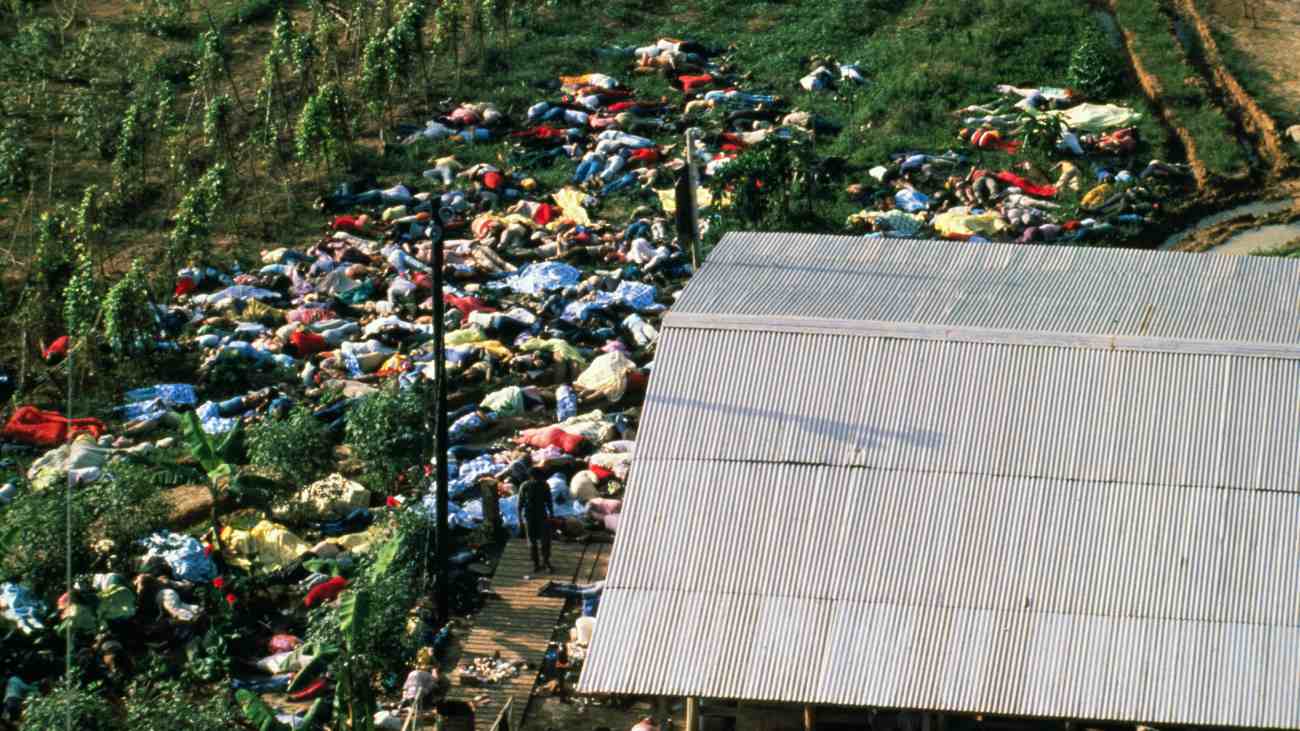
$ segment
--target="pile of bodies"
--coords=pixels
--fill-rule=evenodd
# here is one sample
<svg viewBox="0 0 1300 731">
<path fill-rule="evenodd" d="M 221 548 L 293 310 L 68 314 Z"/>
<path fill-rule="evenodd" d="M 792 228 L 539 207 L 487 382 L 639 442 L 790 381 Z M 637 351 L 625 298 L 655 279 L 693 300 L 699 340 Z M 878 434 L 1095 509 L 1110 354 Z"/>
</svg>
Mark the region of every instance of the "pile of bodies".
<svg viewBox="0 0 1300 731">
<path fill-rule="evenodd" d="M 354 405 L 385 387 L 401 389 L 434 378 L 434 297 L 442 298 L 449 393 L 451 517 L 454 527 L 518 536 L 531 518 L 519 503 L 525 484 L 544 484 L 546 530 L 573 535 L 616 532 L 632 460 L 639 405 L 653 367 L 659 321 L 693 270 L 669 223 L 672 182 L 685 164 L 672 139 L 690 126 L 704 127 L 693 152 L 707 178 L 751 145 L 809 135 L 835 135 L 839 126 L 742 82 L 714 48 L 666 38 L 648 47 L 601 49 L 601 56 L 626 60 L 629 74 L 660 74 L 677 90 L 678 98 L 643 98 L 614 77 L 596 73 L 560 78 L 552 92 L 514 120 L 489 103 L 465 103 L 405 133 L 404 142 L 434 147 L 428 167 L 391 186 L 343 184 L 316 200 L 326 231 L 306 245 L 265 250 L 251 269 L 194 266 L 177 273 L 173 303 L 159 307 L 160 347 L 200 353 L 202 366 L 190 381 L 127 391 L 120 407 L 96 420 L 70 422 L 36 408 L 14 415 L 2 438 L 46 449 L 22 485 L 5 485 L 0 500 L 20 499 L 23 491 L 111 478 L 115 459 L 171 446 L 191 412 L 208 437 L 219 439 L 240 424 L 280 417 L 304 404 L 339 437 Z M 20 584 L 0 585 L 0 614 L 22 635 L 50 638 L 59 619 L 91 638 L 81 665 L 111 682 L 127 677 L 124 645 L 184 646 L 200 635 L 223 600 L 238 612 L 240 597 L 221 584 L 254 564 L 270 572 L 286 607 L 298 607 L 247 649 L 236 688 L 301 701 L 329 691 L 326 682 L 289 685 L 314 658 L 299 638 L 308 608 L 339 600 L 358 557 L 386 539 L 388 511 L 437 509 L 427 480 L 386 499 L 337 474 L 294 495 L 298 509 L 200 539 L 167 532 L 140 538 L 137 546 L 102 546 L 106 564 L 121 568 L 78 577 L 65 597 L 37 597 Z M 1047 240 L 1079 238 L 1153 209 L 1146 181 L 1182 171 L 1156 162 L 1135 173 L 1118 170 L 1086 185 L 1083 158 L 1129 144 L 1123 132 L 1061 138 L 1084 157 L 1062 163 L 1055 183 L 1028 166 L 999 172 L 974 169 L 969 154 L 904 153 L 870 172 L 873 182 L 853 190 L 882 204 L 853 221 L 879 231 Z M 975 146 L 1007 146 L 1017 119 L 1051 105 L 1071 108 L 1044 89 L 1014 113 L 997 106 L 964 110 Z M 212 398 L 214 378 L 230 373 L 258 373 L 273 384 L 228 398 Z M 1084 190 L 1092 221 L 1060 221 L 1052 198 L 1059 190 Z M 509 147 L 495 164 L 461 162 L 468 146 L 490 143 Z M 587 620 L 574 654 L 590 640 L 598 590 L 575 586 Z M 545 191 L 535 175 L 554 164 L 567 165 L 564 187 Z M 413 623 L 432 652 L 447 638 L 419 616 Z M 617 221 L 599 213 L 616 196 L 634 198 Z M 445 288 L 434 292 L 434 247 L 443 249 Z M 434 658 L 427 654 L 412 683 L 423 688 L 434 672 Z M 869 83 L 855 66 L 835 66 L 843 83 Z M 33 678 L 14 667 L 13 695 L 20 698 Z M 465 549 L 452 562 L 462 569 L 479 557 Z"/>
<path fill-rule="evenodd" d="M 962 126 L 957 136 L 966 149 L 933 154 L 920 151 L 900 152 L 868 171 L 869 181 L 849 186 L 848 193 L 866 207 L 848 219 L 849 226 L 886 234 L 973 240 L 1009 240 L 1024 243 L 1071 243 L 1096 240 L 1155 223 L 1170 192 L 1192 181 L 1188 167 L 1154 160 L 1137 163 L 1139 113 L 1125 107 L 1085 102 L 1068 89 L 1030 89 L 1001 85 L 996 90 L 1000 96 L 989 104 L 968 106 L 956 112 Z M 1046 130 L 1060 158 L 1050 169 L 1043 169 L 1021 154 L 1027 126 L 1038 124 Z M 1001 169 L 984 164 L 985 152 L 989 158 L 1014 160 Z"/>
</svg>

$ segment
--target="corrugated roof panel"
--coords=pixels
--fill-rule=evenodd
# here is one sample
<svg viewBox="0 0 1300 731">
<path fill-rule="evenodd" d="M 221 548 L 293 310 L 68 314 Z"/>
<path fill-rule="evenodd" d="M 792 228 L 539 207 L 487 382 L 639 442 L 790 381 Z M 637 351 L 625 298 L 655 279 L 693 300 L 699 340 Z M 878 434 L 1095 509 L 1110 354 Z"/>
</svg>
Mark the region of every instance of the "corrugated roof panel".
<svg viewBox="0 0 1300 731">
<path fill-rule="evenodd" d="M 665 329 L 656 375 L 648 394 L 639 455 L 656 459 L 711 459 L 869 466 L 877 468 L 1300 491 L 1295 469 L 1300 463 L 1300 413 L 1294 395 L 1300 392 L 1300 360 L 1099 350 L 747 331 L 673 328 Z"/>
<path fill-rule="evenodd" d="M 585 692 L 642 692 L 649 686 L 676 694 L 858 706 L 910 707 L 945 711 L 1223 726 L 1294 728 L 1300 723 L 1295 701 L 1294 667 L 1300 660 L 1300 631 L 1296 628 L 1088 616 L 1078 616 L 763 597 L 732 597 L 722 601 L 688 602 L 699 611 L 685 619 L 724 633 L 723 643 L 745 658 L 722 676 L 706 672 L 671 673 L 695 652 L 690 643 L 661 641 L 631 669 L 610 664 L 606 644 L 631 631 L 645 638 L 683 621 L 676 613 L 688 601 L 680 597 L 640 590 L 607 589 L 601 612 L 618 616 L 597 632 L 579 687 Z M 751 618 L 751 624 L 727 629 L 739 617 Z M 810 652 L 799 653 L 800 641 L 812 641 Z M 641 627 L 627 622 L 627 617 L 643 618 Z"/>
<path fill-rule="evenodd" d="M 1300 270 L 1295 262 L 1104 250 L 757 234 L 728 237 L 693 281 L 666 323 L 643 417 L 626 509 L 602 603 L 601 624 L 579 686 L 588 692 L 663 694 L 1195 725 L 1300 728 L 1300 408 L 1300 350 L 1296 350 Z"/>
<path fill-rule="evenodd" d="M 690 313 L 800 316 L 839 319 L 898 321 L 1079 333 L 1136 334 L 1234 342 L 1298 343 L 1300 339 L 1295 324 L 1300 283 L 1300 265 L 1293 261 L 1248 257 L 1203 257 L 1194 254 L 1087 248 L 846 237 L 731 233 L 712 253 L 707 266 L 688 285 L 675 310 Z"/>
<path fill-rule="evenodd" d="M 690 484 L 649 496 L 641 491 L 625 513 L 624 536 L 647 535 L 690 550 L 674 553 L 620 539 L 609 574 L 609 585 L 685 592 L 796 597 L 1053 613 L 1293 626 L 1300 622 L 1300 591 L 1242 592 L 1260 576 L 1272 575 L 1271 587 L 1300 587 L 1300 495 L 1044 479 L 906 473 L 860 468 L 720 462 L 702 463 L 640 460 L 630 486 Z M 688 491 L 693 494 L 718 494 L 708 510 L 672 497 Z M 699 519 L 698 515 L 727 515 L 726 530 L 719 536 L 718 519 Z M 1250 540 L 1231 540 L 1234 531 L 1250 536 Z"/>
</svg>

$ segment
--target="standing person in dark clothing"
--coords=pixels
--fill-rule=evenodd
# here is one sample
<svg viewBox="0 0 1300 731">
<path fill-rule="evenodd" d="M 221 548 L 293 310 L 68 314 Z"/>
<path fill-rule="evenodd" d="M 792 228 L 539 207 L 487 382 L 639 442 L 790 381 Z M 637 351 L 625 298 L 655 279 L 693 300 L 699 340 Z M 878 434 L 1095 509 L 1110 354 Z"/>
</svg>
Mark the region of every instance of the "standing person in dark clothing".
<svg viewBox="0 0 1300 731">
<path fill-rule="evenodd" d="M 548 571 L 554 571 L 550 558 L 551 548 L 550 528 L 547 521 L 554 515 L 554 506 L 549 486 L 543 479 L 539 470 L 531 470 L 529 479 L 521 485 L 519 507 L 522 520 L 530 546 L 535 572 L 540 572 L 544 566 Z"/>
</svg>

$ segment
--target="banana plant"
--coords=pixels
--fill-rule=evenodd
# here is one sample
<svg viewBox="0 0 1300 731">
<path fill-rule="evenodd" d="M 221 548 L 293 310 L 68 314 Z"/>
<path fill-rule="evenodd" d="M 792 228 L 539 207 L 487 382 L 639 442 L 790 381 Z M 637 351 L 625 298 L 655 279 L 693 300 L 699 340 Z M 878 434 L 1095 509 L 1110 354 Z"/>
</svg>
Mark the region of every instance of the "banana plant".
<svg viewBox="0 0 1300 731">
<path fill-rule="evenodd" d="M 339 624 L 344 640 L 344 650 L 335 664 L 336 689 L 335 696 L 335 715 L 341 724 L 345 717 L 351 731 L 373 731 L 373 717 L 376 707 L 371 680 L 365 664 L 361 646 L 370 611 L 370 594 L 366 589 L 350 591 L 339 600 Z"/>
<path fill-rule="evenodd" d="M 219 504 L 224 497 L 232 496 L 244 503 L 264 502 L 265 496 L 276 486 L 272 482 L 259 476 L 242 472 L 231 462 L 241 437 L 242 425 L 238 425 L 220 439 L 214 439 L 204 431 L 196 414 L 192 411 L 182 414 L 181 431 L 190 453 L 199 463 L 208 478 L 208 488 L 211 500 L 210 517 L 211 526 L 216 535 L 215 540 L 220 541 L 220 526 L 217 512 Z"/>
<path fill-rule="evenodd" d="M 321 698 L 314 702 L 300 723 L 292 727 L 278 720 L 274 711 L 256 694 L 246 689 L 241 689 L 236 692 L 236 698 L 248 723 L 259 731 L 313 731 L 323 728 L 329 706 Z"/>
</svg>

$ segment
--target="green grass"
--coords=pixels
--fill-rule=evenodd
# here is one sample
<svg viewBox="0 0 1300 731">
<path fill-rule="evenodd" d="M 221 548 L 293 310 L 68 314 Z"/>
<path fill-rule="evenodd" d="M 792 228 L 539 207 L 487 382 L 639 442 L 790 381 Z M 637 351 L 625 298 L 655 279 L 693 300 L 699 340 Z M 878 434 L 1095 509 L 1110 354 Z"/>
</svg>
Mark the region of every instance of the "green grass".
<svg viewBox="0 0 1300 731">
<path fill-rule="evenodd" d="M 1233 125 L 1207 92 L 1204 81 L 1192 64 L 1171 29 L 1171 20 L 1161 9 L 1161 4 L 1150 0 L 1115 0 L 1116 14 L 1121 26 L 1134 34 L 1134 50 L 1150 74 L 1158 79 L 1164 92 L 1164 102 L 1171 111 L 1174 123 L 1186 129 L 1195 141 L 1198 155 L 1212 175 L 1227 177 L 1241 176 L 1249 172 L 1250 160 L 1240 143 Z"/>
<path fill-rule="evenodd" d="M 643 98 L 682 99 L 660 76 L 633 74 L 630 61 L 598 55 L 600 47 L 642 45 L 664 36 L 691 38 L 728 51 L 725 60 L 745 76 L 745 89 L 772 92 L 843 125 L 843 135 L 819 140 L 818 153 L 846 158 L 854 182 L 894 151 L 958 149 L 956 108 L 993 99 L 994 84 L 1062 85 L 1082 30 L 1095 22 L 1086 6 L 1071 0 L 796 0 L 739 3 L 711 0 L 663 5 L 638 0 L 586 3 L 567 1 L 521 7 L 508 34 L 463 32 L 458 53 L 433 52 L 429 86 L 417 75 L 391 104 L 390 123 L 420 124 L 431 116 L 430 100 L 492 101 L 517 120 L 528 106 L 555 93 L 545 87 L 560 75 L 600 70 L 624 80 Z M 312 25 L 311 4 L 286 0 L 216 0 L 207 11 L 193 11 L 166 34 L 152 33 L 127 4 L 101 18 L 76 20 L 65 37 L 49 32 L 36 52 L 59 75 L 93 76 L 99 128 L 112 131 L 135 92 L 162 78 L 176 94 L 181 176 L 198 177 L 213 155 L 201 146 L 202 88 L 189 80 L 198 36 L 213 23 L 225 29 L 234 89 L 222 78 L 215 92 L 241 97 L 249 111 L 236 110 L 233 125 L 237 144 L 250 127 L 275 11 L 288 7 L 300 32 Z M 268 164 L 247 147 L 233 168 L 239 179 L 215 226 L 219 257 L 251 261 L 259 249 L 274 245 L 303 245 L 319 234 L 321 217 L 306 204 L 345 177 L 373 176 L 386 184 L 401 180 L 429 190 L 419 174 L 428 158 L 454 152 L 466 162 L 500 161 L 504 146 L 423 145 L 411 148 L 390 144 L 381 154 L 373 118 L 360 107 L 351 52 L 337 39 L 345 55 L 342 81 L 360 131 L 351 169 L 330 171 L 291 162 Z M 9 59 L 5 108 L 30 114 L 33 182 L 44 182 L 52 162 L 55 173 L 51 194 L 39 183 L 28 206 L 27 191 L 0 192 L 0 219 L 17 221 L 12 254 L 24 261 L 31 214 L 78 200 L 87 183 L 107 184 L 111 151 L 105 159 L 79 146 L 59 119 L 83 91 L 79 85 L 23 79 L 26 55 Z M 162 165 L 168 152 L 153 140 L 149 194 L 109 229 L 103 259 L 121 262 L 159 250 L 182 191 Z M 815 54 L 862 64 L 871 83 L 836 93 L 806 93 L 797 84 Z M 1144 143 L 1134 159 L 1169 156 L 1167 133 L 1131 85 L 1111 101 L 1144 110 L 1139 127 Z M 816 226 L 834 232 L 855 208 L 837 189 Z M 8 42 L 27 24 L 54 21 L 50 5 L 0 24 L 0 41 Z M 573 165 L 564 162 L 527 171 L 549 188 L 567 180 Z M 1186 109 L 1190 128 L 1216 131 L 1214 111 Z M 620 198 L 601 210 L 619 221 L 638 201 Z M 979 153 L 981 164 L 997 168 L 1011 162 L 1004 154 Z M 1236 149 L 1229 145 L 1208 145 L 1215 153 Z M 426 25 L 426 43 L 433 39 L 431 18 Z M 662 143 L 681 142 L 676 135 L 663 135 Z"/>
</svg>

